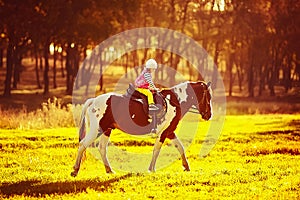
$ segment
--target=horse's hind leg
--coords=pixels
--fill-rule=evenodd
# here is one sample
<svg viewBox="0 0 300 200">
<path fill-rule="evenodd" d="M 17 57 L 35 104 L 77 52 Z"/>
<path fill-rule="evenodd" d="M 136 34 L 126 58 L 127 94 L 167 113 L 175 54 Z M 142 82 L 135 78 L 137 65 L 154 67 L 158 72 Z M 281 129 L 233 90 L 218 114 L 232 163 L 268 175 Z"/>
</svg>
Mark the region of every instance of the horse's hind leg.
<svg viewBox="0 0 300 200">
<path fill-rule="evenodd" d="M 105 167 L 106 173 L 114 173 L 110 166 L 110 164 L 107 157 L 107 146 L 109 141 L 109 137 L 111 130 L 112 129 L 109 129 L 100 136 L 99 151 L 101 155 L 102 160 Z"/>
<path fill-rule="evenodd" d="M 97 118 L 93 115 L 90 115 L 90 128 L 89 132 L 83 139 L 79 144 L 78 152 L 75 164 L 73 168 L 74 171 L 71 174 L 71 176 L 76 177 L 78 173 L 80 168 L 81 161 L 84 153 L 87 147 L 91 145 L 94 140 L 96 139 L 98 131 L 97 131 L 99 126 Z"/>
<path fill-rule="evenodd" d="M 73 170 L 75 171 L 71 172 L 71 176 L 75 177 L 75 175 L 76 177 L 79 171 L 82 158 L 86 149 L 87 148 L 83 145 L 82 140 L 79 144 L 79 145 L 76 161 L 74 167 L 73 165 Z"/>
</svg>

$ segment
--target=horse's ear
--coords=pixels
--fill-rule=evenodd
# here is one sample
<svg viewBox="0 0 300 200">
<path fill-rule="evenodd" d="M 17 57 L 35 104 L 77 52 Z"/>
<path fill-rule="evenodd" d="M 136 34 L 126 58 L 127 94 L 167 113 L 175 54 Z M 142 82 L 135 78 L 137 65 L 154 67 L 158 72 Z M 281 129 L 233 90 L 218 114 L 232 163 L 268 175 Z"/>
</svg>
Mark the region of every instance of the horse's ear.
<svg viewBox="0 0 300 200">
<path fill-rule="evenodd" d="M 211 85 L 211 82 L 208 82 L 207 85 L 208 89 Z"/>
</svg>

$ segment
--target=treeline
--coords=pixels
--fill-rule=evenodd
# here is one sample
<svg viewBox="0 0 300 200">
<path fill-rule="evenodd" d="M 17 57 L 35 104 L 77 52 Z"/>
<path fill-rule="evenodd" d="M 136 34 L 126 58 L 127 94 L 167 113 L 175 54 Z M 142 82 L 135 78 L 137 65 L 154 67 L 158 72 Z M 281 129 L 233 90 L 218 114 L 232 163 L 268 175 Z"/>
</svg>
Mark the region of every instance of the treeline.
<svg viewBox="0 0 300 200">
<path fill-rule="evenodd" d="M 67 93 L 71 93 L 75 77 L 81 61 L 86 55 L 86 50 L 91 48 L 113 35 L 129 29 L 141 27 L 162 27 L 178 31 L 191 37 L 205 48 L 212 57 L 224 79 L 230 96 L 233 92 L 233 86 L 237 85 L 241 91 L 246 89 L 249 96 L 262 95 L 266 88 L 271 95 L 275 95 L 275 86 L 280 85 L 288 91 L 300 82 L 300 64 L 299 60 L 300 46 L 299 38 L 300 32 L 300 3 L 296 0 L 156 0 L 61 0 L 43 1 L 39 0 L 0 0 L 0 67 L 6 67 L 4 96 L 10 96 L 12 88 L 17 88 L 20 75 L 22 59 L 28 55 L 36 59 L 36 76 L 37 86 L 44 89 L 46 95 L 49 91 L 49 72 L 53 75 L 53 87 L 56 87 L 57 60 L 63 61 L 64 65 L 62 73 L 65 77 Z M 158 62 L 177 68 L 182 58 L 178 55 L 158 50 L 155 55 Z M 127 66 L 137 66 L 142 64 L 147 57 L 147 49 L 143 54 L 136 52 L 130 52 L 122 57 L 127 60 L 123 64 Z M 43 85 L 38 74 L 42 62 L 43 64 Z M 49 50 L 50 45 L 54 49 L 52 56 Z M 50 55 L 54 65 L 49 64 Z M 101 86 L 106 83 L 101 79 Z M 191 67 L 187 62 L 187 68 Z"/>
</svg>

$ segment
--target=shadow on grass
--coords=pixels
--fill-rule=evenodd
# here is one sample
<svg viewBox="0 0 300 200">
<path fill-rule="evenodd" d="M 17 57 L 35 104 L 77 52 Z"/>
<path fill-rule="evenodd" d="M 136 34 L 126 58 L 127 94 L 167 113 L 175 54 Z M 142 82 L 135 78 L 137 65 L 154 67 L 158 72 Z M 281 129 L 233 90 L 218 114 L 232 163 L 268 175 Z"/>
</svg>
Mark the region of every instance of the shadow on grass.
<svg viewBox="0 0 300 200">
<path fill-rule="evenodd" d="M 113 183 L 120 181 L 133 176 L 132 172 L 122 176 L 116 177 L 108 180 L 102 181 L 98 179 L 88 180 L 78 180 L 61 182 L 43 183 L 40 181 L 30 180 L 32 181 L 23 181 L 16 183 L 5 183 L 0 186 L 0 196 L 4 196 L 7 197 L 15 195 L 22 195 L 34 197 L 39 197 L 47 195 L 56 194 L 67 194 L 85 192 L 88 188 L 91 189 L 102 192 L 106 191 L 111 188 Z"/>
<path fill-rule="evenodd" d="M 291 126 L 297 128 L 299 131 L 300 127 L 300 120 L 293 120 L 287 124 L 289 125 L 287 126 Z"/>
</svg>

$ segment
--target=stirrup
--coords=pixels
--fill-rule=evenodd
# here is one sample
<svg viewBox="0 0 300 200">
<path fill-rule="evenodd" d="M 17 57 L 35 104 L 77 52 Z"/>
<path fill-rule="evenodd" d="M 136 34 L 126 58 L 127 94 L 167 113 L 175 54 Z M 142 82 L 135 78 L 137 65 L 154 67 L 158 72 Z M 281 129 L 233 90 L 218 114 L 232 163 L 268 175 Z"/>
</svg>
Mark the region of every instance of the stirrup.
<svg viewBox="0 0 300 200">
<path fill-rule="evenodd" d="M 150 104 L 149 107 L 149 111 L 158 111 L 159 110 L 159 106 L 158 108 L 155 104 Z"/>
<path fill-rule="evenodd" d="M 152 128 L 150 132 L 150 134 L 157 134 L 157 129 L 156 128 Z"/>
</svg>

